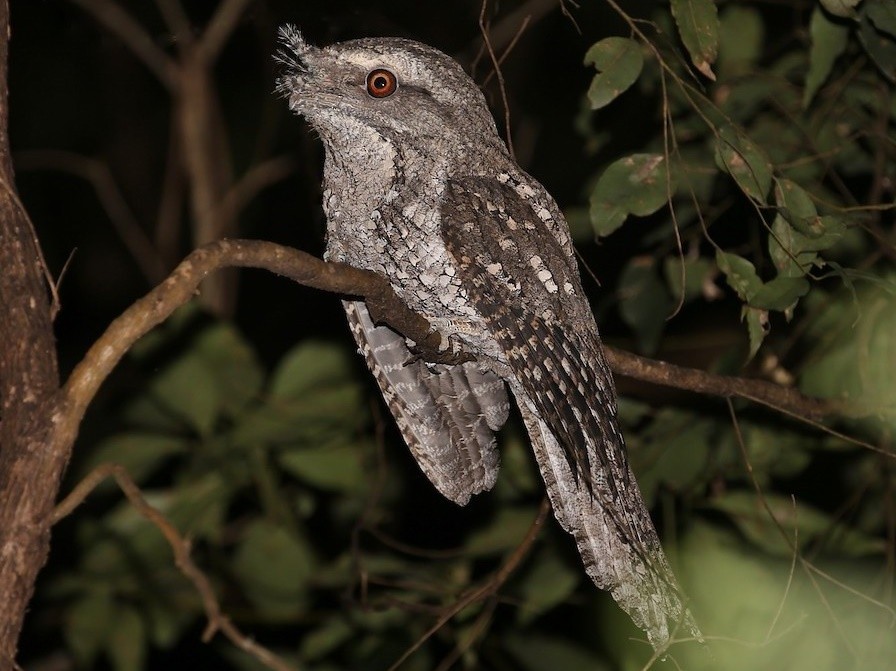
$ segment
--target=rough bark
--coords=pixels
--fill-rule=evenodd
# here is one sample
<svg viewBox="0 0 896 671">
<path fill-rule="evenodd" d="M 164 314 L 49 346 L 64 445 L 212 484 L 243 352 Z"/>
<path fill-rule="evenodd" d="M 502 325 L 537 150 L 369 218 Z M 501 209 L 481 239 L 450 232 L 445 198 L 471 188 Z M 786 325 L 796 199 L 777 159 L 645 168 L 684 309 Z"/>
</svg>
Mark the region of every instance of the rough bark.
<svg viewBox="0 0 896 671">
<path fill-rule="evenodd" d="M 47 440 L 52 426 L 50 408 L 59 383 L 52 325 L 51 307 L 42 260 L 35 233 L 16 191 L 8 141 L 8 109 L 7 62 L 9 39 L 9 5 L 5 0 L 0 5 L 0 413 L 0 586 L 3 605 L 0 609 L 0 669 L 12 669 L 26 607 L 32 595 L 36 577 L 48 554 L 51 515 L 61 476 L 68 454 L 66 450 L 55 452 L 48 448 Z"/>
</svg>

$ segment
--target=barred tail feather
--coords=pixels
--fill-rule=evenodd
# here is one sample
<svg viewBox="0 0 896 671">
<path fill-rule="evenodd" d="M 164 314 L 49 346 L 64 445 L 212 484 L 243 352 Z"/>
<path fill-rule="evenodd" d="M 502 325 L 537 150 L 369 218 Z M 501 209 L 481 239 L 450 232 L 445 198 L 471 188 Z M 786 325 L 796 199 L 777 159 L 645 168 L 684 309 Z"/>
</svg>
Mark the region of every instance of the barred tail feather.
<svg viewBox="0 0 896 671">
<path fill-rule="evenodd" d="M 665 646 L 676 629 L 680 628 L 700 638 L 696 624 L 687 609 L 633 477 L 628 480 L 632 484 L 622 492 L 616 502 L 617 512 L 607 510 L 601 503 L 605 498 L 574 476 L 569 463 L 547 424 L 536 415 L 531 402 L 521 397 L 519 405 L 556 518 L 563 528 L 574 537 L 588 575 L 599 588 L 609 591 L 617 603 L 647 635 L 652 645 L 658 649 Z M 595 463 L 592 481 L 596 491 L 605 488 L 607 476 Z"/>
</svg>

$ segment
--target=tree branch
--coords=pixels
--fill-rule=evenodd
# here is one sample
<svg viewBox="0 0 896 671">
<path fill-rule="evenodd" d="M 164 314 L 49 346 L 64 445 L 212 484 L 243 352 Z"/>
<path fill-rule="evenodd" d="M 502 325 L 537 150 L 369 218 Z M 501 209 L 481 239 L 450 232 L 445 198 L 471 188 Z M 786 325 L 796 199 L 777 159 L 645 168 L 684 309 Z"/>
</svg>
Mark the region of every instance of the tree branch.
<svg viewBox="0 0 896 671">
<path fill-rule="evenodd" d="M 605 345 L 604 350 L 611 368 L 615 374 L 668 387 L 725 398 L 740 397 L 777 409 L 785 413 L 817 420 L 829 416 L 861 417 L 870 415 L 873 410 L 835 399 L 820 399 L 806 396 L 794 388 L 781 386 L 764 380 L 720 375 L 643 357 Z"/>
<path fill-rule="evenodd" d="M 151 523 L 162 533 L 172 550 L 176 566 L 193 585 L 199 594 L 208 622 L 202 636 L 203 642 L 209 642 L 219 630 L 237 647 L 275 671 L 295 671 L 295 667 L 244 634 L 224 615 L 208 578 L 194 563 L 190 555 L 190 542 L 182 536 L 171 522 L 161 511 L 149 504 L 138 487 L 122 465 L 107 463 L 94 468 L 53 511 L 54 524 L 72 512 L 106 478 L 113 477 L 136 511 Z"/>
<path fill-rule="evenodd" d="M 382 275 L 338 263 L 328 263 L 303 252 L 268 242 L 243 240 L 221 240 L 197 249 L 180 264 L 165 281 L 135 303 L 111 324 L 75 368 L 62 390 L 58 414 L 54 417 L 58 439 L 72 442 L 88 405 L 102 383 L 135 342 L 194 296 L 199 285 L 210 273 L 225 267 L 249 267 L 265 269 L 309 287 L 365 299 L 375 321 L 386 324 L 416 342 L 424 358 L 441 360 L 444 343 L 423 316 L 410 310 L 396 294 Z M 728 398 L 741 397 L 805 417 L 816 418 L 833 415 L 860 416 L 863 411 L 843 403 L 806 397 L 795 390 L 759 380 L 718 375 L 645 358 L 607 347 L 607 354 L 612 369 L 617 374 L 671 387 Z"/>
<path fill-rule="evenodd" d="M 102 383 L 135 342 L 194 296 L 199 285 L 211 272 L 228 267 L 249 267 L 266 269 L 309 287 L 366 299 L 374 320 L 387 324 L 416 342 L 423 352 L 430 356 L 437 355 L 442 344 L 439 334 L 433 331 L 425 318 L 409 309 L 397 296 L 383 276 L 337 263 L 327 263 L 306 253 L 269 242 L 242 240 L 221 240 L 194 250 L 165 280 L 114 320 L 75 368 L 62 390 L 60 410 L 55 419 L 59 440 L 73 440 L 85 411 Z"/>
</svg>

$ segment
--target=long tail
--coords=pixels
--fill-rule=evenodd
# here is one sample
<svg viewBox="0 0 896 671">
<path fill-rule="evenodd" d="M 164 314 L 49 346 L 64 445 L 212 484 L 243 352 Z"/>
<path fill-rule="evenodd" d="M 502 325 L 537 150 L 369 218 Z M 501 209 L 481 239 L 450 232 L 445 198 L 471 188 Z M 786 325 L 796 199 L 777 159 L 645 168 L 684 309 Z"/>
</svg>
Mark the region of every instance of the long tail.
<svg viewBox="0 0 896 671">
<path fill-rule="evenodd" d="M 682 593 L 670 568 L 633 476 L 623 479 L 628 484 L 621 488 L 617 478 L 612 495 L 607 480 L 615 476 L 602 471 L 597 459 L 591 460 L 594 493 L 572 472 L 563 450 L 545 422 L 537 417 L 526 399 L 521 399 L 519 404 L 556 517 L 564 529 L 574 536 L 588 575 L 599 588 L 609 591 L 618 604 L 647 635 L 652 645 L 658 649 L 664 647 L 675 632 L 683 630 L 702 640 L 696 624 L 684 603 Z M 601 502 L 611 501 L 615 510 L 609 510 Z"/>
</svg>

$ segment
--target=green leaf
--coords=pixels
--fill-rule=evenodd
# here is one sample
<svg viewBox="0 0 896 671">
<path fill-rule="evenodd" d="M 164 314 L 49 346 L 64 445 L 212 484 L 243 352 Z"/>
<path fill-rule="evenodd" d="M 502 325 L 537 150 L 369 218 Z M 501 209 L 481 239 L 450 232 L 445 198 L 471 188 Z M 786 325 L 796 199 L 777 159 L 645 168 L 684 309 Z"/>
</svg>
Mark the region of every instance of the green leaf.
<svg viewBox="0 0 896 671">
<path fill-rule="evenodd" d="M 752 307 L 745 305 L 742 309 L 742 318 L 746 320 L 748 330 L 749 344 L 748 360 L 751 360 L 756 354 L 764 339 L 768 334 L 770 330 L 768 311 L 761 309 Z"/>
<path fill-rule="evenodd" d="M 176 594 L 170 587 L 167 591 L 171 598 L 164 601 L 153 599 L 143 604 L 142 613 L 145 617 L 144 624 L 147 629 L 148 642 L 153 646 L 165 649 L 174 647 L 179 638 L 195 623 L 195 612 L 182 607 Z M 192 584 L 185 586 L 191 596 L 195 594 L 195 588 Z"/>
<path fill-rule="evenodd" d="M 355 634 L 355 630 L 341 617 L 327 619 L 319 627 L 302 636 L 300 645 L 301 657 L 303 661 L 312 661 L 320 659 L 351 639 Z"/>
<path fill-rule="evenodd" d="M 336 437 L 348 437 L 354 435 L 366 416 L 360 402 L 360 387 L 355 383 L 339 386 L 322 387 L 315 393 L 309 392 L 302 397 L 282 399 L 274 397 L 267 403 L 261 404 L 251 412 L 244 415 L 229 435 L 229 439 L 235 446 L 252 448 L 262 445 L 301 445 L 316 444 L 324 440 L 332 440 Z"/>
<path fill-rule="evenodd" d="M 756 8 L 739 5 L 728 5 L 721 14 L 719 24 L 719 45 L 718 66 L 724 78 L 752 69 L 761 57 L 764 40 L 764 29 L 761 16 Z"/>
<path fill-rule="evenodd" d="M 717 271 L 717 266 L 709 259 L 704 257 L 688 258 L 682 259 L 676 256 L 669 256 L 664 259 L 663 266 L 663 274 L 672 297 L 677 302 L 683 293 L 684 302 L 688 302 L 702 296 L 708 300 L 711 300 L 718 297 L 720 291 L 712 281 Z M 682 262 L 684 266 L 684 278 L 682 278 Z"/>
<path fill-rule="evenodd" d="M 773 222 L 768 242 L 769 253 L 780 277 L 802 277 L 809 272 L 812 266 L 816 263 L 818 256 L 815 252 L 809 250 L 807 238 L 795 230 L 782 216 L 778 215 Z"/>
<path fill-rule="evenodd" d="M 818 440 L 812 435 L 786 430 L 781 425 L 768 425 L 741 420 L 740 425 L 745 448 L 754 473 L 761 481 L 773 477 L 794 477 L 810 463 L 812 450 L 819 449 Z M 743 473 L 743 465 L 738 455 L 735 467 L 738 473 Z M 740 454 L 736 445 L 732 445 L 731 454 L 735 455 Z"/>
<path fill-rule="evenodd" d="M 591 204 L 590 213 L 596 236 L 606 236 L 618 229 L 629 215 L 647 216 L 655 212 L 663 206 L 675 189 L 675 183 L 668 171 L 667 160 L 660 154 L 635 154 L 616 161 L 609 166 L 601 176 L 591 195 Z"/>
<path fill-rule="evenodd" d="M 843 18 L 851 18 L 855 16 L 855 7 L 863 0 L 820 0 L 821 5 L 831 14 Z"/>
<path fill-rule="evenodd" d="M 635 332 L 642 350 L 647 353 L 653 353 L 657 347 L 667 319 L 672 310 L 673 304 L 664 284 L 661 280 L 651 258 L 635 257 L 625 267 L 619 281 L 620 312 L 623 319 Z"/>
<path fill-rule="evenodd" d="M 300 449 L 285 450 L 279 453 L 278 461 L 285 470 L 310 485 L 329 490 L 352 492 L 360 491 L 366 482 L 361 451 L 359 445 L 322 445 Z"/>
<path fill-rule="evenodd" d="M 795 503 L 791 497 L 779 495 L 769 492 L 765 493 L 762 500 L 753 492 L 739 491 L 729 491 L 711 500 L 713 507 L 727 514 L 749 540 L 768 553 L 791 557 L 793 551 L 789 544 L 795 540 L 800 549 L 820 543 L 827 550 L 841 556 L 862 556 L 884 552 L 886 541 L 871 537 L 842 525 L 826 514 L 804 503 Z M 788 540 L 781 533 L 782 528 Z"/>
<path fill-rule="evenodd" d="M 538 634 L 523 635 L 518 632 L 507 636 L 505 640 L 506 648 L 516 660 L 523 671 L 544 671 L 548 669 L 561 669 L 565 671 L 609 671 L 609 666 L 605 664 L 597 654 L 568 639 Z"/>
<path fill-rule="evenodd" d="M 542 614 L 567 600 L 575 590 L 581 579 L 581 572 L 577 566 L 574 571 L 569 564 L 563 561 L 552 550 L 541 550 L 526 567 L 518 592 L 521 603 L 520 608 L 517 612 L 520 624 L 525 626 Z"/>
<path fill-rule="evenodd" d="M 191 443 L 181 437 L 135 432 L 116 434 L 106 439 L 90 451 L 85 461 L 79 465 L 78 473 L 85 474 L 102 463 L 113 462 L 120 464 L 137 483 L 141 482 L 167 461 L 172 456 L 186 453 Z"/>
<path fill-rule="evenodd" d="M 144 663 L 146 655 L 146 633 L 143 621 L 137 610 L 131 607 L 120 607 L 117 612 L 109 634 L 106 649 L 113 667 L 117 671 L 141 671 L 144 667 Z"/>
<path fill-rule="evenodd" d="M 775 201 L 779 208 L 783 209 L 782 213 L 795 227 L 811 229 L 814 221 L 817 217 L 817 210 L 811 197 L 799 184 L 787 179 L 779 179 L 775 186 Z"/>
<path fill-rule="evenodd" d="M 102 521 L 103 534 L 97 540 L 94 535 L 83 562 L 87 569 L 99 574 L 129 573 L 130 557 L 137 556 L 148 566 L 154 566 L 156 570 L 179 575 L 172 563 L 171 550 L 165 538 L 158 528 L 146 519 L 126 500 L 112 510 Z M 232 491 L 226 487 L 220 473 L 209 472 L 185 481 L 173 489 L 143 491 L 144 497 L 149 504 L 163 513 L 180 532 L 194 539 L 217 539 L 222 531 L 225 508 Z M 166 575 L 166 581 L 172 579 Z"/>
<path fill-rule="evenodd" d="M 751 307 L 769 310 L 784 311 L 790 308 L 803 296 L 810 290 L 809 282 L 804 277 L 787 277 L 779 276 L 769 282 L 763 284 L 754 294 L 749 302 Z"/>
<path fill-rule="evenodd" d="M 224 323 L 218 323 L 204 330 L 197 338 L 193 346 L 196 353 L 207 366 L 218 389 L 221 401 L 225 411 L 232 415 L 258 396 L 261 390 L 264 373 L 252 349 L 232 325 Z"/>
<path fill-rule="evenodd" d="M 465 548 L 467 554 L 471 556 L 488 555 L 500 553 L 517 546 L 525 536 L 535 519 L 535 512 L 531 507 L 517 508 L 504 507 L 493 516 L 487 525 L 474 531 L 468 538 Z"/>
<path fill-rule="evenodd" d="M 806 393 L 817 397 L 849 399 L 855 402 L 868 404 L 870 408 L 879 409 L 880 416 L 875 420 L 867 420 L 877 435 L 882 420 L 891 431 L 896 424 L 896 386 L 893 381 L 893 373 L 896 369 L 896 303 L 892 288 L 860 286 L 855 296 L 846 291 L 834 296 L 827 296 L 815 306 L 808 342 L 813 344 L 806 357 L 813 365 L 805 367 L 800 376 L 800 389 Z M 894 279 L 890 274 L 886 279 Z"/>
<path fill-rule="evenodd" d="M 874 25 L 877 30 L 887 33 L 892 37 L 896 37 L 896 3 L 892 0 L 866 0 L 863 10 Z"/>
<path fill-rule="evenodd" d="M 711 448 L 717 444 L 717 431 L 715 423 L 702 418 L 693 413 L 677 409 L 665 408 L 656 412 L 651 422 L 641 432 L 632 432 L 630 448 L 631 459 L 646 505 L 651 508 L 657 493 L 661 488 L 675 492 L 687 492 L 705 486 L 705 476 Z"/>
<path fill-rule="evenodd" d="M 714 0 L 671 0 L 671 9 L 682 40 L 691 57 L 693 64 L 702 74 L 710 79 L 715 81 L 715 76 L 711 67 L 715 61 L 718 53 L 719 37 L 719 23 Z"/>
<path fill-rule="evenodd" d="M 596 110 L 606 106 L 629 88 L 637 79 L 643 67 L 643 55 L 639 44 L 631 39 L 619 37 L 608 37 L 594 44 L 585 55 L 584 61 L 586 65 L 593 64 L 598 72 L 591 83 L 588 94 L 592 109 Z"/>
<path fill-rule="evenodd" d="M 718 128 L 715 146 L 715 160 L 718 167 L 729 174 L 737 183 L 744 193 L 761 204 L 766 204 L 766 195 L 771 187 L 772 177 L 772 167 L 766 154 L 742 132 L 730 125 L 725 125 Z"/>
<path fill-rule="evenodd" d="M 185 422 L 201 436 L 207 436 L 211 433 L 221 406 L 221 395 L 218 384 L 207 365 L 194 353 L 189 353 L 169 365 L 150 382 L 150 392 L 162 405 Z"/>
<path fill-rule="evenodd" d="M 813 266 L 823 264 L 817 253 L 831 248 L 842 238 L 846 229 L 843 221 L 835 217 L 820 217 L 815 220 L 813 228 L 823 230 L 821 235 L 810 237 L 795 229 L 780 214 L 773 222 L 769 239 L 769 253 L 781 277 L 801 277 L 807 274 Z"/>
<path fill-rule="evenodd" d="M 754 294 L 761 288 L 762 283 L 756 272 L 755 267 L 751 262 L 737 255 L 717 249 L 716 254 L 716 262 L 720 270 L 725 274 L 727 283 L 738 295 L 743 302 L 749 302 Z"/>
<path fill-rule="evenodd" d="M 108 633 L 114 622 L 114 604 L 111 594 L 105 590 L 94 590 L 67 609 L 63 631 L 67 645 L 80 664 L 84 667 L 92 666 L 93 661 L 106 642 Z"/>
<path fill-rule="evenodd" d="M 352 378 L 350 361 L 344 349 L 331 344 L 316 342 L 305 342 L 294 348 L 283 358 L 273 374 L 269 389 L 270 397 L 277 399 L 298 399 L 317 393 L 323 388 L 330 387 Z"/>
<path fill-rule="evenodd" d="M 821 264 L 817 252 L 826 250 L 835 244 L 842 236 L 846 229 L 845 224 L 841 219 L 834 217 L 819 217 L 812 199 L 799 185 L 789 180 L 781 179 L 776 186 L 775 197 L 780 213 L 775 218 L 772 225 L 768 243 L 769 253 L 778 271 L 779 276 L 792 278 L 803 277 L 811 270 L 812 266 Z"/>
<path fill-rule="evenodd" d="M 166 515 L 177 528 L 195 538 L 215 538 L 220 534 L 226 506 L 232 491 L 219 472 L 210 471 L 200 474 L 195 474 L 172 489 L 143 492 L 147 501 Z M 113 514 L 107 516 L 106 521 L 110 528 L 131 539 L 131 543 L 143 545 L 145 553 L 147 547 L 158 547 L 165 556 L 169 556 L 170 551 L 160 532 L 127 503 L 123 503 Z"/>
<path fill-rule="evenodd" d="M 896 82 L 896 42 L 891 35 L 876 29 L 866 12 L 862 12 L 860 16 L 858 33 L 860 41 L 865 50 L 885 77 L 892 82 Z"/>
<path fill-rule="evenodd" d="M 146 433 L 165 434 L 184 434 L 185 422 L 161 402 L 149 390 L 145 389 L 138 396 L 126 402 L 121 412 L 120 418 L 123 424 Z"/>
<path fill-rule="evenodd" d="M 245 531 L 233 561 L 233 568 L 247 597 L 266 615 L 272 617 L 284 617 L 295 616 L 300 610 L 301 600 L 307 589 L 307 582 L 312 573 L 315 562 L 306 540 L 298 538 L 283 527 L 263 519 L 253 521 Z"/>
</svg>

